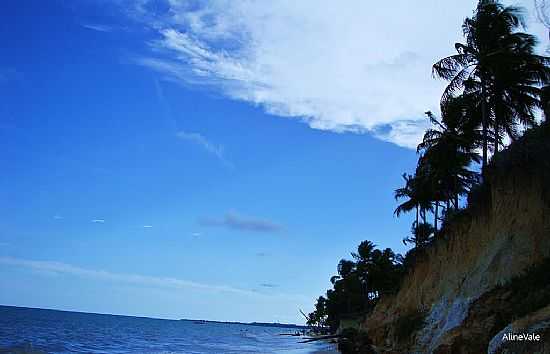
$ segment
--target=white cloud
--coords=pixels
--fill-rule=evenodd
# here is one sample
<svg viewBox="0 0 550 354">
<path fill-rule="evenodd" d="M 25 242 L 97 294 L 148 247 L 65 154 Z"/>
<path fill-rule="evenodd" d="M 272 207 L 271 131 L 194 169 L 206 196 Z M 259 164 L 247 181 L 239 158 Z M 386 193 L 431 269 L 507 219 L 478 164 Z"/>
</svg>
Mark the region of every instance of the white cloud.
<svg viewBox="0 0 550 354">
<path fill-rule="evenodd" d="M 93 223 L 105 223 L 105 220 L 103 219 L 94 219 L 90 221 Z"/>
<path fill-rule="evenodd" d="M 464 17 L 471 15 L 477 1 L 397 0 L 389 2 L 348 1 L 344 4 L 330 0 L 272 1 L 247 1 L 227 0 L 196 2 L 181 0 L 169 0 L 165 13 L 153 13 L 147 5 L 148 1 L 139 1 L 141 18 L 157 31 L 159 38 L 151 43 L 154 55 L 140 59 L 142 64 L 164 73 L 171 78 L 185 83 L 211 86 L 229 97 L 262 106 L 268 112 L 279 116 L 298 117 L 313 128 L 336 131 L 370 132 L 380 138 L 407 147 L 415 147 L 426 123 L 422 112 L 429 110 L 436 111 L 444 83 L 431 78 L 431 66 L 437 59 L 454 53 L 453 44 L 461 39 L 461 25 Z M 530 15 L 535 15 L 531 2 L 524 0 L 523 5 L 530 5 Z M 535 30 L 544 33 L 541 24 Z"/>
<path fill-rule="evenodd" d="M 146 228 L 151 228 L 154 226 L 150 225 L 144 225 L 141 227 Z"/>
<path fill-rule="evenodd" d="M 62 216 L 58 215 L 54 215 L 53 218 L 55 220 L 61 220 L 64 218 Z"/>
</svg>

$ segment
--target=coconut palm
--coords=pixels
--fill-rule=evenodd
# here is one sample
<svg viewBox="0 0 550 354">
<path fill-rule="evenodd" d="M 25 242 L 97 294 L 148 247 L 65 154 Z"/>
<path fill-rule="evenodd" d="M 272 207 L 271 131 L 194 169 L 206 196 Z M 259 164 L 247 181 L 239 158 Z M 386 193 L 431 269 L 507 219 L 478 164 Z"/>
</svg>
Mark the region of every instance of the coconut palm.
<svg viewBox="0 0 550 354">
<path fill-rule="evenodd" d="M 372 253 L 374 250 L 376 246 L 375 245 L 372 241 L 366 240 L 361 242 L 357 248 L 357 252 L 352 252 L 352 256 L 358 263 L 363 262 L 368 262 L 372 257 Z"/>
<path fill-rule="evenodd" d="M 414 176 L 404 173 L 402 176 L 405 182 L 405 186 L 402 187 L 395 190 L 394 195 L 395 199 L 398 200 L 403 198 L 407 198 L 407 200 L 401 204 L 395 209 L 394 214 L 398 217 L 403 213 L 409 212 L 416 209 L 416 221 L 418 224 L 419 216 L 419 201 L 417 197 L 417 191 L 413 188 L 414 180 Z"/>
<path fill-rule="evenodd" d="M 357 253 L 353 252 L 352 255 L 356 261 L 356 272 L 363 285 L 366 294 L 369 299 L 376 299 L 381 293 L 393 291 L 397 285 L 399 274 L 399 264 L 400 256 L 396 255 L 391 249 L 387 248 L 384 250 L 375 249 L 375 245 L 369 240 L 362 242 L 357 249 Z"/>
<path fill-rule="evenodd" d="M 514 141 L 518 136 L 519 126 L 530 127 L 536 125 L 536 109 L 542 106 L 543 92 L 540 87 L 547 84 L 550 76 L 549 58 L 544 57 L 534 54 L 536 41 L 533 36 L 515 32 L 504 40 L 502 45 L 508 48 L 499 56 L 501 60 L 495 62 L 493 70 L 494 74 L 489 99 L 490 105 L 494 111 L 494 125 L 493 129 L 495 138 L 494 143 L 495 152 L 499 151 L 499 147 L 502 143 L 502 136 L 507 135 Z"/>
<path fill-rule="evenodd" d="M 422 152 L 440 144 L 441 142 L 446 141 L 453 144 L 458 150 L 468 152 L 474 152 L 477 147 L 476 143 L 481 138 L 480 133 L 476 128 L 479 121 L 480 113 L 475 104 L 476 98 L 472 95 L 461 95 L 457 97 L 452 97 L 441 103 L 441 120 L 437 119 L 435 115 L 430 111 L 426 112 L 428 118 L 433 127 L 425 132 L 422 142 L 417 146 L 417 152 Z"/>
<path fill-rule="evenodd" d="M 424 247 L 429 243 L 433 236 L 436 231 L 432 225 L 428 223 L 421 223 L 419 224 L 413 224 L 411 228 L 411 235 L 403 239 L 403 244 L 414 243 L 416 250 Z"/>
<path fill-rule="evenodd" d="M 472 162 L 479 162 L 479 157 L 474 150 L 476 146 L 475 142 L 479 134 L 475 127 L 477 111 L 470 105 L 469 97 L 462 96 L 450 99 L 441 106 L 442 116 L 440 121 L 430 112 L 425 112 L 434 127 L 426 131 L 423 140 L 416 149 L 421 155 L 418 168 L 432 183 L 432 200 L 435 204 L 434 227 L 437 232 L 438 211 L 440 202 L 447 202 L 447 210 L 453 202 L 455 209 L 459 207 L 458 202 L 459 196 L 465 194 L 477 180 L 477 174 L 468 169 Z"/>
<path fill-rule="evenodd" d="M 351 275 L 355 268 L 355 263 L 352 261 L 344 259 L 342 259 L 339 263 L 337 268 L 339 275 L 342 279 L 344 279 Z"/>
<path fill-rule="evenodd" d="M 430 197 L 430 192 L 428 186 L 428 181 L 420 175 L 416 174 L 414 176 L 404 173 L 402 176 L 405 182 L 405 186 L 402 187 L 395 190 L 394 195 L 395 199 L 398 200 L 405 198 L 407 199 L 395 209 L 394 213 L 398 218 L 402 213 L 406 213 L 415 210 L 416 212 L 416 217 L 415 222 L 418 224 L 420 216 L 425 222 L 425 212 L 432 209 Z"/>
<path fill-rule="evenodd" d="M 547 85 L 542 88 L 541 93 L 541 106 L 544 112 L 545 120 L 546 122 L 550 122 L 550 85 Z"/>
<path fill-rule="evenodd" d="M 483 167 L 487 166 L 490 137 L 489 130 L 493 127 L 495 131 L 495 140 L 498 145 L 500 131 L 504 130 L 513 136 L 516 120 L 526 123 L 532 123 L 531 109 L 537 105 L 537 91 L 534 85 L 547 82 L 550 76 L 548 72 L 548 58 L 533 54 L 536 41 L 533 36 L 516 31 L 524 26 L 521 8 L 509 6 L 505 7 L 495 0 L 480 0 L 473 17 L 464 20 L 463 31 L 467 43 L 455 43 L 456 54 L 442 59 L 433 65 L 433 75 L 450 81 L 442 97 L 443 102 L 461 92 L 477 97 L 477 104 L 481 111 L 482 143 L 482 157 Z"/>
</svg>

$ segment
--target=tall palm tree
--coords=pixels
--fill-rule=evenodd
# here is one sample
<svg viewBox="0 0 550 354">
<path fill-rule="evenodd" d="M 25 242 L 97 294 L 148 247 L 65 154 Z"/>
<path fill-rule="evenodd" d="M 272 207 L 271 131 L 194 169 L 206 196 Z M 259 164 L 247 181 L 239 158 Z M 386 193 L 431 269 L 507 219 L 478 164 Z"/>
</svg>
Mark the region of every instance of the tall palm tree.
<svg viewBox="0 0 550 354">
<path fill-rule="evenodd" d="M 339 268 L 337 268 L 339 276 L 343 279 L 344 279 L 351 275 L 352 273 L 355 269 L 355 262 L 349 260 L 343 259 L 339 262 L 338 267 Z"/>
<path fill-rule="evenodd" d="M 411 175 L 404 173 L 402 176 L 405 182 L 404 186 L 395 190 L 394 195 L 395 199 L 398 200 L 405 198 L 407 199 L 395 209 L 394 214 L 398 217 L 403 213 L 409 212 L 416 209 L 416 217 L 415 221 L 418 225 L 420 216 L 425 222 L 425 212 L 432 209 L 430 198 L 429 199 L 430 194 L 427 185 L 427 181 L 418 175 Z"/>
<path fill-rule="evenodd" d="M 480 111 L 476 109 L 475 102 L 476 98 L 472 95 L 461 95 L 457 97 L 452 97 L 441 103 L 441 120 L 437 119 L 431 111 L 425 113 L 433 127 L 425 132 L 422 142 L 417 146 L 417 152 L 423 151 L 439 144 L 440 141 L 448 140 L 454 144 L 456 148 L 465 151 L 473 152 L 477 148 L 476 144 L 480 137 L 480 132 L 475 128 L 479 121 Z"/>
<path fill-rule="evenodd" d="M 407 200 L 401 204 L 395 209 L 394 214 L 398 217 L 403 213 L 409 212 L 416 209 L 416 223 L 418 223 L 419 217 L 419 201 L 417 197 L 417 192 L 413 186 L 414 180 L 414 176 L 404 173 L 402 176 L 405 182 L 405 186 L 402 187 L 395 190 L 394 195 L 395 199 L 398 200 L 403 198 L 407 198 Z"/>
<path fill-rule="evenodd" d="M 418 250 L 428 244 L 430 240 L 433 236 L 436 231 L 432 225 L 428 223 L 419 223 L 421 224 L 411 226 L 411 235 L 403 239 L 403 244 L 413 243 Z"/>
<path fill-rule="evenodd" d="M 372 253 L 374 250 L 376 246 L 372 241 L 366 240 L 361 242 L 357 248 L 357 252 L 352 252 L 352 257 L 357 260 L 358 263 L 363 262 L 368 262 L 372 257 Z"/>
<path fill-rule="evenodd" d="M 443 192 L 442 179 L 435 167 L 439 164 L 441 167 L 441 162 L 435 161 L 431 161 L 434 159 L 428 159 L 426 155 L 420 157 L 418 163 L 416 171 L 417 181 L 420 181 L 423 189 L 423 192 L 427 194 L 426 199 L 430 201 L 430 205 L 435 204 L 434 217 L 434 227 L 437 231 L 437 226 L 439 211 L 439 203 L 444 200 L 442 190 Z M 415 227 L 419 227 L 418 222 L 412 226 Z M 426 223 L 426 219 L 423 217 L 423 223 Z"/>
<path fill-rule="evenodd" d="M 541 106 L 544 112 L 546 122 L 550 122 L 550 85 L 547 85 L 542 88 L 541 93 Z"/>
<path fill-rule="evenodd" d="M 543 93 L 540 87 L 547 84 L 550 78 L 549 58 L 537 55 L 533 52 L 537 41 L 533 36 L 521 33 L 514 33 L 502 40 L 502 46 L 506 48 L 500 55 L 493 68 L 493 76 L 489 102 L 494 111 L 495 120 L 493 129 L 495 138 L 494 142 L 495 152 L 498 152 L 499 144 L 502 144 L 501 137 L 507 134 L 513 141 L 518 137 L 518 126 L 533 127 L 536 123 L 536 117 L 535 110 L 540 107 Z"/>
<path fill-rule="evenodd" d="M 513 124 L 516 119 L 525 122 L 531 122 L 530 108 L 536 106 L 536 93 L 532 84 L 547 82 L 550 75 L 547 68 L 548 58 L 533 54 L 535 41 L 534 36 L 516 31 L 524 26 L 521 8 L 509 6 L 505 7 L 495 0 L 480 0 L 473 17 L 464 20 L 463 31 L 467 43 L 455 43 L 456 54 L 442 59 L 433 65 L 433 75 L 450 81 L 442 97 L 442 102 L 462 91 L 476 96 L 481 110 L 482 142 L 482 156 L 483 168 L 487 165 L 490 136 L 489 130 L 494 126 L 495 115 L 499 114 L 495 132 L 498 145 L 499 124 L 504 124 L 508 134 L 512 133 Z M 528 77 L 515 83 L 510 82 L 511 73 L 516 79 Z M 502 118 L 507 114 L 508 119 Z"/>
<path fill-rule="evenodd" d="M 422 142 L 418 145 L 417 152 L 422 154 L 419 160 L 419 166 L 432 182 L 433 200 L 435 204 L 434 228 L 437 232 L 437 227 L 439 203 L 447 202 L 447 207 L 454 202 L 454 207 L 458 209 L 458 198 L 469 190 L 472 185 L 477 181 L 477 174 L 468 169 L 472 162 L 479 162 L 479 157 L 475 151 L 477 137 L 479 133 L 475 128 L 477 111 L 470 106 L 470 99 L 465 95 L 447 100 L 441 107 L 442 117 L 440 122 L 431 112 L 425 112 L 434 127 L 426 131 Z"/>
</svg>

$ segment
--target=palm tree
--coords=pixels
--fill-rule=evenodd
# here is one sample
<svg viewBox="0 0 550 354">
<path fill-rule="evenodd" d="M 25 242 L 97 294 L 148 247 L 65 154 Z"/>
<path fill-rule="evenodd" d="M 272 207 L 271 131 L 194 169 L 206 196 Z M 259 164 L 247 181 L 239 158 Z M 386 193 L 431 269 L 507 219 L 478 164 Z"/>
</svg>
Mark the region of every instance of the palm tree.
<svg viewBox="0 0 550 354">
<path fill-rule="evenodd" d="M 372 256 L 375 249 L 375 244 L 369 240 L 365 240 L 360 243 L 357 248 L 357 252 L 351 252 L 352 257 L 356 260 L 356 268 L 361 284 L 362 293 L 368 297 L 369 291 L 370 282 L 368 278 L 369 274 L 369 265 L 372 261 Z"/>
<path fill-rule="evenodd" d="M 442 117 L 439 121 L 432 112 L 428 111 L 426 114 L 430 122 L 434 127 L 426 131 L 422 141 L 417 148 L 417 152 L 424 151 L 439 145 L 443 142 L 451 143 L 459 150 L 473 153 L 478 146 L 476 144 L 480 137 L 480 133 L 476 128 L 480 114 L 479 110 L 475 107 L 475 98 L 471 95 L 461 95 L 457 97 L 451 97 L 440 105 Z"/>
<path fill-rule="evenodd" d="M 474 152 L 476 137 L 480 136 L 475 127 L 475 110 L 470 105 L 469 97 L 461 96 L 447 100 L 441 107 L 442 117 L 440 122 L 431 112 L 425 112 L 434 127 L 426 131 L 422 142 L 418 145 L 417 152 L 422 153 L 419 162 L 419 169 L 432 183 L 432 199 L 435 203 L 434 228 L 437 232 L 438 211 L 440 202 L 447 202 L 447 210 L 453 202 L 455 210 L 459 208 L 458 200 L 460 195 L 464 195 L 477 180 L 477 174 L 468 169 L 472 162 L 479 162 L 479 156 Z"/>
<path fill-rule="evenodd" d="M 369 240 L 363 242 L 358 246 L 357 253 L 351 253 L 356 261 L 356 271 L 368 298 L 372 300 L 378 298 L 381 293 L 388 292 L 394 290 L 398 280 L 399 274 L 398 268 L 399 258 L 391 249 L 387 248 L 384 250 L 375 249 L 375 245 Z"/>
<path fill-rule="evenodd" d="M 427 245 L 432 237 L 436 231 L 432 225 L 428 223 L 421 223 L 417 225 L 413 224 L 411 231 L 411 236 L 404 238 L 403 241 L 404 244 L 413 243 L 416 249 L 420 249 Z"/>
<path fill-rule="evenodd" d="M 534 54 L 536 41 L 533 36 L 520 33 L 514 33 L 504 40 L 502 45 L 507 48 L 500 57 L 501 60 L 495 62 L 491 91 L 489 99 L 490 105 L 494 110 L 494 148 L 497 153 L 499 149 L 499 144 L 503 144 L 500 136 L 507 135 L 514 141 L 518 136 L 518 125 L 533 127 L 536 123 L 536 117 L 535 110 L 542 106 L 543 91 L 540 87 L 547 84 L 550 77 L 549 58 L 544 57 Z"/>
<path fill-rule="evenodd" d="M 406 200 L 395 209 L 394 214 L 398 217 L 403 213 L 409 212 L 416 209 L 416 221 L 417 225 L 419 221 L 419 215 L 425 222 L 425 212 L 432 209 L 431 202 L 429 198 L 429 192 L 427 186 L 426 180 L 417 175 L 413 176 L 405 173 L 402 176 L 405 182 L 405 186 L 402 187 L 395 190 L 394 195 L 396 200 L 407 198 Z"/>
<path fill-rule="evenodd" d="M 542 88 L 541 93 L 541 106 L 544 112 L 545 120 L 546 122 L 550 122 L 550 85 L 547 85 Z"/>
<path fill-rule="evenodd" d="M 424 193 L 426 193 L 427 200 L 429 200 L 430 206 L 435 203 L 434 218 L 434 226 L 436 230 L 439 212 L 439 203 L 444 200 L 443 193 L 443 187 L 442 185 L 443 181 L 436 168 L 437 165 L 442 166 L 441 161 L 435 161 L 433 158 L 429 160 L 427 155 L 425 155 L 420 157 L 418 163 L 416 171 L 417 180 L 421 182 Z M 412 227 L 418 226 L 418 223 L 414 223 Z M 424 217 L 422 222 L 426 223 L 426 219 Z M 431 153 L 431 157 L 438 156 Z"/>
<path fill-rule="evenodd" d="M 547 68 L 548 58 L 534 55 L 535 38 L 528 34 L 517 32 L 523 25 L 521 9 L 516 7 L 505 7 L 495 0 L 480 0 L 473 17 L 464 20 L 463 31 L 467 43 L 455 43 L 456 54 L 442 59 L 433 65 L 433 75 L 450 81 L 442 97 L 443 102 L 454 96 L 461 91 L 477 97 L 477 104 L 481 110 L 482 142 L 482 160 L 484 169 L 488 161 L 488 146 L 490 139 L 489 128 L 495 127 L 495 140 L 498 145 L 499 125 L 504 124 L 506 132 L 513 135 L 513 127 L 516 119 L 527 123 L 531 122 L 531 108 L 536 106 L 536 91 L 533 84 L 547 82 L 550 75 Z M 499 121 L 494 122 L 496 113 Z M 516 80 L 511 81 L 512 75 Z"/>
<path fill-rule="evenodd" d="M 308 315 L 309 316 L 304 315 L 307 320 L 306 324 L 310 326 L 316 326 L 318 331 L 325 326 L 327 315 L 327 300 L 324 296 L 319 296 L 315 304 L 315 310 Z"/>
<path fill-rule="evenodd" d="M 355 268 L 355 263 L 352 261 L 344 259 L 343 259 L 339 262 L 338 267 L 338 272 L 341 279 L 344 279 L 351 275 Z"/>
<path fill-rule="evenodd" d="M 374 250 L 376 246 L 372 241 L 366 240 L 361 242 L 357 248 L 357 252 L 352 252 L 351 254 L 354 259 L 356 259 L 357 263 L 366 262 L 368 262 L 372 257 L 372 253 Z"/>
<path fill-rule="evenodd" d="M 416 211 L 416 223 L 418 223 L 419 217 L 419 202 L 417 196 L 417 192 L 413 186 L 414 181 L 414 177 L 405 173 L 402 176 L 405 182 L 405 186 L 395 190 L 394 195 L 395 199 L 398 200 L 404 198 L 409 198 L 395 209 L 394 214 L 398 217 L 403 213 L 409 212 L 415 209 Z"/>
</svg>

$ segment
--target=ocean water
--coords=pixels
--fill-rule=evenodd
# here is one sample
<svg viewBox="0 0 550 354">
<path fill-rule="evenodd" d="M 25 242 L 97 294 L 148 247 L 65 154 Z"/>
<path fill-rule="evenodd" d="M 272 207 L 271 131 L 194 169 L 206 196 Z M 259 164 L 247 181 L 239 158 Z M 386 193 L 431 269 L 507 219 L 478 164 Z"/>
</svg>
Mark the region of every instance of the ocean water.
<svg viewBox="0 0 550 354">
<path fill-rule="evenodd" d="M 253 326 L 236 324 L 208 323 L 201 324 L 190 321 L 166 320 L 135 317 L 95 314 L 0 306 L 0 353 L 149 353 L 182 353 L 197 354 L 201 353 L 232 354 L 250 353 L 321 354 L 337 353 L 332 345 L 320 342 L 303 344 L 299 343 L 300 337 L 282 336 L 278 334 L 294 332 L 292 329 Z"/>
</svg>

